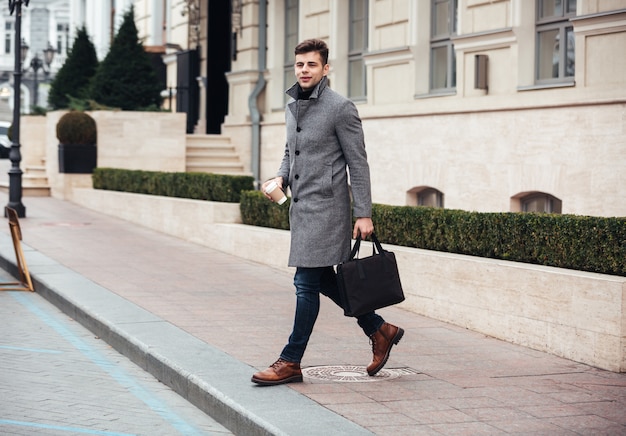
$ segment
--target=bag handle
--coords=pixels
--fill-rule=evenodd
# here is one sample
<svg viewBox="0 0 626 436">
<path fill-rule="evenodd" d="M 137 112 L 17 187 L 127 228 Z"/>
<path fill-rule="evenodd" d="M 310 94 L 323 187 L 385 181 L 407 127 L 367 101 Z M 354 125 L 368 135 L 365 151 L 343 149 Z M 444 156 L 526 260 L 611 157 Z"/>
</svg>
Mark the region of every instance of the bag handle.
<svg viewBox="0 0 626 436">
<path fill-rule="evenodd" d="M 372 240 L 373 249 L 373 253 L 376 254 L 376 252 L 384 257 L 385 253 L 378 239 L 374 232 L 370 236 Z M 356 241 L 352 250 L 350 254 L 350 260 L 354 259 L 358 254 L 360 248 L 361 240 L 362 240 L 360 232 L 357 236 Z"/>
</svg>

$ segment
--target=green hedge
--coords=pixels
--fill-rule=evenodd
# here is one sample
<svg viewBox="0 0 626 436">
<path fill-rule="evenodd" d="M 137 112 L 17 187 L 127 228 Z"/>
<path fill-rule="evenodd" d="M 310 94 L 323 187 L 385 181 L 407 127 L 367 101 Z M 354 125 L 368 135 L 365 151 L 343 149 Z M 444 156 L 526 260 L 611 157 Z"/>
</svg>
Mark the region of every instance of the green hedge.
<svg viewBox="0 0 626 436">
<path fill-rule="evenodd" d="M 257 226 L 273 228 L 285 230 L 289 230 L 289 214 L 288 214 L 291 198 L 288 197 L 287 201 L 281 205 L 272 202 L 265 197 L 261 191 L 243 191 L 241 197 L 240 211 L 243 223 Z"/>
<path fill-rule="evenodd" d="M 185 172 L 160 172 L 104 168 L 95 168 L 93 175 L 93 189 L 99 189 L 173 197 L 222 202 L 239 203 L 241 191 L 254 189 L 254 179 L 250 176 L 242 176 Z"/>
<path fill-rule="evenodd" d="M 626 276 L 626 218 L 610 218 L 568 215 L 525 213 L 482 213 L 448 209 L 374 204 L 372 216 L 380 242 L 396 245 L 565 268 L 577 270 Z M 242 220 L 245 224 L 289 230 L 289 200 L 280 206 L 267 200 L 260 191 L 253 191 L 253 177 L 199 173 L 171 173 L 103 168 L 96 168 L 93 175 L 94 189 L 101 189 L 202 200 L 240 203 Z"/>
<path fill-rule="evenodd" d="M 565 215 L 526 213 L 484 213 L 426 207 L 394 206 L 374 204 L 372 215 L 378 237 L 382 242 L 396 245 L 542 265 L 615 275 L 626 276 L 626 218 L 611 218 Z M 288 203 L 279 206 L 269 201 L 259 192 L 243 192 L 241 199 L 241 212 L 243 223 L 289 230 L 288 213 Z"/>
</svg>

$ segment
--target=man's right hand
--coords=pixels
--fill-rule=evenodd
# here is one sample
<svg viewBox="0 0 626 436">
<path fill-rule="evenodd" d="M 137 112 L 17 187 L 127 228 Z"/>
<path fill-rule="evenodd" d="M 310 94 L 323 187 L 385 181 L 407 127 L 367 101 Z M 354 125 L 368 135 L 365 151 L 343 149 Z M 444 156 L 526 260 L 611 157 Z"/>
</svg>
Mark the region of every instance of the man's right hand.
<svg viewBox="0 0 626 436">
<path fill-rule="evenodd" d="M 261 187 L 261 191 L 262 191 L 266 198 L 272 200 L 270 196 L 265 192 L 266 187 L 273 181 L 276 182 L 279 188 L 283 189 L 283 176 L 279 176 L 272 179 L 270 179 L 264 182 Z"/>
</svg>

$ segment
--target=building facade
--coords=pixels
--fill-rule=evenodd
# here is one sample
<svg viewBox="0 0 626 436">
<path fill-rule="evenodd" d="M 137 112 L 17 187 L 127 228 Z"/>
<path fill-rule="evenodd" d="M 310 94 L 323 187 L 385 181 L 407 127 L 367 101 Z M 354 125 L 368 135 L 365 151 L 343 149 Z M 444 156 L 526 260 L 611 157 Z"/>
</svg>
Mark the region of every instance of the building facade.
<svg viewBox="0 0 626 436">
<path fill-rule="evenodd" d="M 197 51 L 198 68 L 195 133 L 216 133 L 230 137 L 244 163 L 259 182 L 275 175 L 285 144 L 284 119 L 285 90 L 293 84 L 293 47 L 302 39 L 315 37 L 326 40 L 330 48 L 330 86 L 355 101 L 362 117 L 371 169 L 373 201 L 393 205 L 422 205 L 489 212 L 530 211 L 606 216 L 626 216 L 626 38 L 626 0 L 329 0 L 317 2 L 294 0 L 233 0 L 229 2 L 140 0 L 135 3 L 141 28 L 146 40 L 182 51 Z M 187 87 L 180 84 L 181 57 L 169 53 L 168 84 L 176 83 L 179 98 Z"/>
<path fill-rule="evenodd" d="M 69 0 L 39 0 L 30 2 L 28 7 L 22 6 L 21 28 L 22 44 L 28 48 L 23 61 L 22 86 L 22 100 L 21 108 L 23 113 L 30 113 L 33 106 L 45 107 L 47 103 L 47 97 L 49 84 L 55 73 L 64 64 L 71 41 Z M 0 55 L 0 111 L 4 119 L 11 120 L 12 102 L 12 85 L 15 66 L 15 12 L 11 15 L 7 1 L 1 5 L 0 27 L 5 30 Z M 50 49 L 54 50 L 54 55 L 50 64 L 45 63 L 45 51 Z"/>
<path fill-rule="evenodd" d="M 426 205 L 487 212 L 534 211 L 603 216 L 626 216 L 626 0 L 569 1 L 549 0 L 357 0 L 312 2 L 289 0 L 271 2 L 242 0 L 233 4 L 241 19 L 232 21 L 238 47 L 228 76 L 229 90 L 228 114 L 221 130 L 234 138 L 253 170 L 257 155 L 260 181 L 274 176 L 284 148 L 284 92 L 293 82 L 293 46 L 302 39 L 314 37 L 326 40 L 330 48 L 330 84 L 336 91 L 355 100 L 362 118 L 371 170 L 373 202 L 396 205 Z M 262 75 L 263 89 L 256 100 L 261 118 L 259 144 L 254 144 L 249 100 Z M 265 49 L 258 42 L 266 37 Z"/>
<path fill-rule="evenodd" d="M 422 205 L 487 212 L 532 211 L 604 216 L 626 216 L 626 0 L 328 0 L 313 2 L 298 0 L 69 0 L 69 9 L 57 14 L 59 23 L 69 23 L 70 39 L 78 26 L 85 24 L 102 58 L 124 12 L 133 5 L 140 36 L 147 50 L 162 57 L 167 69 L 164 107 L 188 113 L 187 133 L 229 136 L 242 161 L 258 182 L 274 176 L 282 157 L 285 141 L 284 120 L 285 90 L 293 84 L 293 47 L 301 40 L 314 37 L 326 40 L 330 48 L 330 86 L 356 103 L 362 118 L 372 177 L 373 202 L 396 205 Z M 57 42 L 66 33 L 51 20 L 50 39 Z"/>
</svg>

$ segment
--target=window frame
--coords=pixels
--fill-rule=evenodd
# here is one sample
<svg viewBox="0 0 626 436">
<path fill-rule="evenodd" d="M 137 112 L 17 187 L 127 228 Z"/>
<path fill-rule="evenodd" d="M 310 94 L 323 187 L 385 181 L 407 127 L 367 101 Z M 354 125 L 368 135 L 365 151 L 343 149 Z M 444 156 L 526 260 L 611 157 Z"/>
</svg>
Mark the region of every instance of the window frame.
<svg viewBox="0 0 626 436">
<path fill-rule="evenodd" d="M 456 55 L 452 38 L 457 35 L 458 23 L 458 0 L 431 0 L 431 15 L 430 13 L 431 32 L 429 52 L 429 93 L 434 94 L 448 93 L 456 91 Z M 435 71 L 439 64 L 435 62 L 436 58 L 435 54 L 440 48 L 445 48 L 446 53 L 445 56 L 445 82 L 442 86 L 438 86 L 435 75 Z M 447 14 L 448 20 L 446 32 L 436 34 L 439 30 L 437 24 L 437 17 L 438 6 L 447 2 Z"/>
<path fill-rule="evenodd" d="M 431 186 L 418 186 L 407 191 L 406 204 L 410 206 L 421 207 L 445 208 L 445 194 L 441 191 Z M 434 198 L 434 202 L 428 200 Z"/>
<path fill-rule="evenodd" d="M 293 50 L 298 43 L 299 25 L 299 0 L 285 0 L 285 8 L 284 21 L 285 27 L 284 50 L 283 54 L 284 58 L 283 71 L 283 88 L 286 90 L 292 86 L 295 82 L 294 75 L 294 59 Z M 295 8 L 295 22 L 290 21 L 291 16 L 290 11 L 292 12 Z M 283 102 L 286 103 L 289 98 L 285 93 L 283 96 Z"/>
<path fill-rule="evenodd" d="M 15 21 L 6 19 L 5 24 L 4 55 L 11 55 L 14 51 L 15 33 L 14 31 Z"/>
<path fill-rule="evenodd" d="M 543 15 L 543 7 L 548 0 L 536 0 L 535 52 L 535 71 L 534 73 L 536 85 L 563 84 L 570 84 L 574 82 L 575 76 L 575 42 L 573 28 L 570 19 L 576 16 L 576 3 L 571 4 L 569 0 L 562 0 L 559 11 L 553 15 Z M 565 41 L 565 44 L 559 44 L 558 54 L 557 52 L 558 66 L 556 76 L 548 77 L 542 77 L 542 70 L 547 66 L 542 63 L 542 57 L 541 44 L 542 40 L 541 35 L 553 31 L 558 31 L 558 41 Z M 572 61 L 572 72 L 568 74 L 568 55 L 571 55 Z M 555 58 L 553 53 L 553 64 Z"/>
<path fill-rule="evenodd" d="M 543 192 L 531 192 L 518 197 L 520 212 L 527 213 L 539 213 L 558 214 L 562 214 L 562 200 L 550 194 Z M 541 200 L 544 206 L 542 211 L 534 210 L 529 210 L 529 203 L 537 201 L 537 200 Z"/>
<path fill-rule="evenodd" d="M 354 101 L 367 101 L 367 70 L 364 59 L 364 54 L 367 53 L 369 44 L 369 0 L 349 0 L 349 20 L 348 43 L 348 80 L 347 93 L 348 97 Z M 358 24 L 362 29 L 363 39 L 361 47 L 356 47 L 356 43 L 353 38 L 353 31 Z M 363 2 L 363 10 L 364 16 L 355 18 L 355 1 Z M 357 64 L 359 69 L 358 74 L 361 81 L 360 89 L 354 89 L 355 82 L 353 79 L 354 75 L 354 68 Z"/>
</svg>

